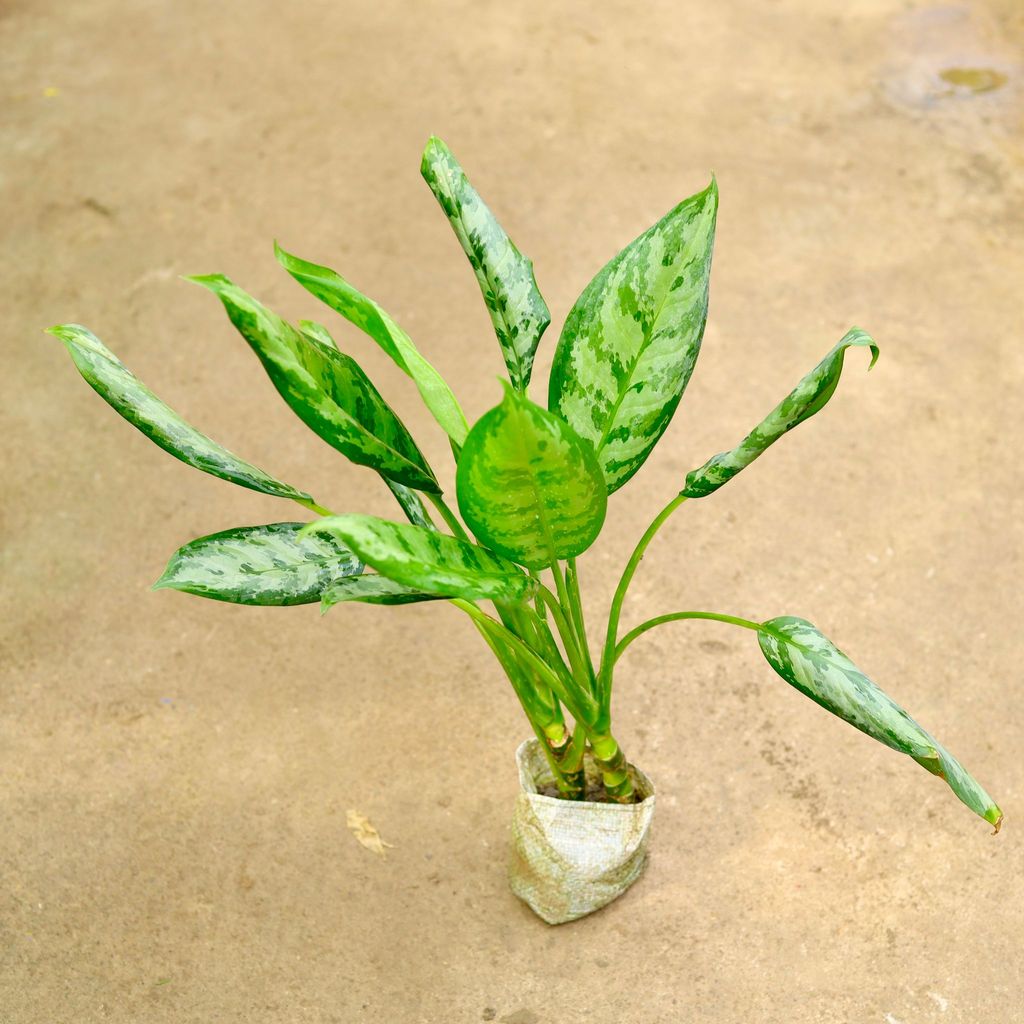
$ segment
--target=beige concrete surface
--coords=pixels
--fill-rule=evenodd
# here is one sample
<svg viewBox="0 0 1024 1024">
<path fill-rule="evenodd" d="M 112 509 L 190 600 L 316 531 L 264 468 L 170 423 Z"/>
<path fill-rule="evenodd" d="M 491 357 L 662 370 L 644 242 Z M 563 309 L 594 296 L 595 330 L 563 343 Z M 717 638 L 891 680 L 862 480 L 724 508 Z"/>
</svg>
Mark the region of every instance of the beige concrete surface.
<svg viewBox="0 0 1024 1024">
<path fill-rule="evenodd" d="M 949 4 L 907 0 L 540 3 L 8 0 L 0 5 L 3 551 L 0 615 L 0 1020 L 1 1024 L 374 1022 L 422 1024 L 1012 1024 L 1023 1019 L 1021 590 L 1024 18 L 1018 0 Z M 652 549 L 629 601 L 628 621 L 683 607 L 811 618 L 958 755 L 1003 805 L 1008 823 L 997 839 L 934 778 L 826 714 L 773 677 L 750 638 L 711 623 L 671 625 L 635 645 L 619 676 L 616 715 L 623 744 L 660 786 L 650 870 L 629 895 L 597 916 L 557 930 L 542 925 L 508 893 L 503 867 L 516 780 L 512 752 L 527 730 L 508 687 L 464 619 L 447 607 L 246 610 L 148 588 L 178 544 L 222 527 L 294 518 L 294 507 L 201 475 L 162 454 L 97 400 L 43 326 L 73 319 L 90 325 L 155 390 L 222 443 L 336 508 L 391 514 L 390 498 L 371 473 L 349 466 L 290 414 L 211 296 L 176 276 L 221 270 L 288 316 L 329 316 L 274 264 L 271 239 L 337 267 L 387 308 L 450 379 L 472 419 L 497 401 L 500 356 L 468 266 L 417 170 L 429 133 L 445 137 L 537 271 L 555 318 L 535 373 L 539 397 L 561 320 L 584 284 L 611 254 L 716 171 L 722 195 L 709 330 L 688 395 L 653 460 L 612 502 L 605 534 L 581 563 L 593 620 L 602 613 L 629 547 L 690 468 L 744 434 L 854 322 L 872 331 L 884 349 L 874 372 L 855 352 L 833 403 L 713 498 L 683 508 Z M 329 320 L 442 467 L 446 448 L 408 383 L 364 337 Z M 394 847 L 383 860 L 359 845 L 345 826 L 349 808 L 366 815 Z M 974 68 L 977 92 L 940 74 Z"/>
</svg>

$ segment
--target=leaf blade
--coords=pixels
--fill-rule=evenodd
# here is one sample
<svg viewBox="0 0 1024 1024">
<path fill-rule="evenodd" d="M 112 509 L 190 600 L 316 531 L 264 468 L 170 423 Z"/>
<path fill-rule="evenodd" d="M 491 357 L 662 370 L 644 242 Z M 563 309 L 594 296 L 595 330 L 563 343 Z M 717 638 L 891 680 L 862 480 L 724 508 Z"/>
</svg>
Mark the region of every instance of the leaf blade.
<svg viewBox="0 0 1024 1024">
<path fill-rule="evenodd" d="M 275 253 L 279 262 L 290 275 L 309 292 L 370 336 L 413 381 L 429 411 L 455 444 L 461 446 L 468 432 L 468 424 L 458 401 L 440 373 L 420 353 L 406 332 L 374 301 L 357 290 L 331 268 L 306 261 L 288 252 L 275 243 Z"/>
<path fill-rule="evenodd" d="M 359 602 L 380 605 L 394 606 L 420 602 L 447 599 L 448 595 L 428 592 L 409 587 L 381 575 L 380 574 L 363 574 L 345 577 L 337 581 L 322 593 L 321 604 L 324 612 L 338 604 L 348 602 Z"/>
<path fill-rule="evenodd" d="M 944 779 L 961 801 L 977 814 L 999 828 L 1003 813 L 985 791 L 950 753 L 861 671 L 811 623 L 797 617 L 783 616 L 763 622 L 758 631 L 759 645 L 768 663 L 785 681 L 833 714 L 885 745 L 910 756 L 929 771 Z"/>
<path fill-rule="evenodd" d="M 470 432 L 460 458 L 456 480 L 457 500 L 465 521 L 477 538 L 491 549 L 532 569 L 542 569 L 559 559 L 580 555 L 596 538 L 606 517 L 607 493 L 603 476 L 589 443 L 578 438 L 567 423 L 508 386 L 502 403 L 484 415 Z"/>
<path fill-rule="evenodd" d="M 783 435 L 821 410 L 835 391 L 842 373 L 845 351 L 851 347 L 868 347 L 872 353 L 869 371 L 879 356 L 878 346 L 868 334 L 859 328 L 851 328 L 815 368 L 802 378 L 796 388 L 781 402 L 732 450 L 715 455 L 703 465 L 687 474 L 684 488 L 681 493 L 688 498 L 704 497 L 712 493 L 753 462 Z"/>
<path fill-rule="evenodd" d="M 367 466 L 408 486 L 437 493 L 440 489 L 427 462 L 402 423 L 354 360 L 323 340 L 324 328 L 304 333 L 291 326 L 223 275 L 214 274 L 188 278 L 212 291 L 221 301 L 232 323 L 257 355 L 282 398 L 309 428 L 355 463 Z"/>
<path fill-rule="evenodd" d="M 436 137 L 431 137 L 423 153 L 420 172 L 442 208 L 472 267 L 486 305 L 514 387 L 523 392 L 530 380 L 534 358 L 540 339 L 550 322 L 550 313 L 536 283 L 532 262 L 521 254 L 469 181 L 463 170 L 445 143 Z"/>
<path fill-rule="evenodd" d="M 88 328 L 75 324 L 63 324 L 47 330 L 63 342 L 83 378 L 115 411 L 161 448 L 184 463 L 203 472 L 258 492 L 288 499 L 307 505 L 314 501 L 310 495 L 278 480 L 237 456 L 192 426 L 158 397 L 140 380 Z"/>
<path fill-rule="evenodd" d="M 549 383 L 548 408 L 569 422 L 578 435 L 592 443 L 605 475 L 610 494 L 627 482 L 640 468 L 667 427 L 686 388 L 698 356 L 707 317 L 709 285 L 718 203 L 717 184 L 713 178 L 709 187 L 683 201 L 609 261 L 584 290 L 567 317 L 556 350 Z"/>
<path fill-rule="evenodd" d="M 535 583 L 514 564 L 482 547 L 439 532 L 412 525 L 395 523 L 368 515 L 349 514 L 321 519 L 306 529 L 332 533 L 369 565 L 388 578 L 417 590 L 468 599 L 517 600 L 532 592 Z"/>
<path fill-rule="evenodd" d="M 253 606 L 288 606 L 318 602 L 328 587 L 339 579 L 362 571 L 362 565 L 354 554 L 329 535 L 300 534 L 307 523 L 284 522 L 258 526 L 234 528 L 198 538 L 179 548 L 172 556 L 164 572 L 152 589 L 172 589 L 220 601 Z"/>
</svg>

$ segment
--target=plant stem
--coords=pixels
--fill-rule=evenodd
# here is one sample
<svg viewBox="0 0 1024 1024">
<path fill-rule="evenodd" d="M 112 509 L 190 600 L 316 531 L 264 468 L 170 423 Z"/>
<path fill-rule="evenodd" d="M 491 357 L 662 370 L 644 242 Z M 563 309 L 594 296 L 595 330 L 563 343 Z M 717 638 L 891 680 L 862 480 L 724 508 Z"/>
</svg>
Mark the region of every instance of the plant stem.
<svg viewBox="0 0 1024 1024">
<path fill-rule="evenodd" d="M 583 655 L 585 659 L 589 674 L 596 686 L 596 676 L 590 650 L 585 624 L 577 570 L 575 558 L 569 558 L 567 562 L 567 580 L 573 618 Z"/>
<path fill-rule="evenodd" d="M 462 599 L 451 599 L 450 604 L 461 609 L 478 622 L 482 623 L 509 646 L 518 655 L 537 672 L 548 686 L 558 697 L 578 722 L 585 722 L 596 715 L 599 706 L 589 692 L 579 688 L 574 679 L 570 687 L 568 678 L 563 680 L 533 650 L 511 631 L 470 602 Z M 589 713 L 584 715 L 583 708 Z"/>
<path fill-rule="evenodd" d="M 616 802 L 631 803 L 635 800 L 635 789 L 631 772 L 624 754 L 616 740 L 610 733 L 598 736 L 592 736 L 590 741 L 596 763 L 602 774 L 602 779 L 606 791 Z"/>
<path fill-rule="evenodd" d="M 662 615 L 646 621 L 627 633 L 615 648 L 612 658 L 613 664 L 620 657 L 628 645 L 644 633 L 658 625 L 672 621 L 688 619 L 700 619 L 718 621 L 761 632 L 765 631 L 762 625 L 743 618 L 717 613 L 697 611 L 685 611 Z"/>
<path fill-rule="evenodd" d="M 532 705 L 525 692 L 528 688 L 519 670 L 519 665 L 512 653 L 504 649 L 495 637 L 491 636 L 485 625 L 475 621 L 475 626 L 505 671 L 549 765 L 560 793 L 566 799 L 577 800 L 585 797 L 585 784 L 581 784 L 580 772 L 567 756 L 573 747 L 559 707 L 555 702 L 554 710 L 544 714 L 538 714 L 538 708 Z"/>
<path fill-rule="evenodd" d="M 571 666 L 574 678 L 586 691 L 596 697 L 593 677 L 589 674 L 580 653 L 577 639 L 559 601 L 541 584 L 538 588 L 538 593 L 551 612 Z"/>
<path fill-rule="evenodd" d="M 313 499 L 293 498 L 294 501 L 321 516 L 333 516 L 335 513 L 319 505 Z"/>
<path fill-rule="evenodd" d="M 623 601 L 634 574 L 648 546 L 658 530 L 674 511 L 686 500 L 685 496 L 678 494 L 658 514 L 644 533 L 629 559 L 616 589 L 609 614 L 605 643 L 601 662 L 599 696 L 606 714 L 610 703 L 612 675 L 617 634 Z"/>
<path fill-rule="evenodd" d="M 430 492 L 426 492 L 427 497 L 435 507 L 455 536 L 468 543 L 470 539 L 459 519 L 445 501 L 442 495 Z"/>
</svg>

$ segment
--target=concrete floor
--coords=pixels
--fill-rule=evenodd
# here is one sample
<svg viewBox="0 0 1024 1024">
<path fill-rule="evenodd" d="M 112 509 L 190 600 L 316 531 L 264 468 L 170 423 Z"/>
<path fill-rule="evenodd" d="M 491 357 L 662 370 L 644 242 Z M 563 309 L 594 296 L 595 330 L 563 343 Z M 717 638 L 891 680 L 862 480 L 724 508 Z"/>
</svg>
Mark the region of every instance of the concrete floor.
<svg viewBox="0 0 1024 1024">
<path fill-rule="evenodd" d="M 560 1024 L 1008 1024 L 1022 1020 L 1024 708 L 1020 702 L 1024 251 L 1024 20 L 1018 0 L 940 5 L 922 0 L 651 2 L 149 2 L 7 0 L 1 7 L 0 222 L 3 226 L 3 587 L 0 593 L 0 1020 L 3 1024 L 348 1022 Z M 560 930 L 545 927 L 507 892 L 503 864 L 516 781 L 511 753 L 527 729 L 508 687 L 464 619 L 449 607 L 242 609 L 148 588 L 178 544 L 224 527 L 294 518 L 294 507 L 203 476 L 166 457 L 101 405 L 43 326 L 86 322 L 155 390 L 216 439 L 335 508 L 394 514 L 374 474 L 348 465 L 290 414 L 211 296 L 176 276 L 222 270 L 287 316 L 328 316 L 274 264 L 270 241 L 337 267 L 390 311 L 449 379 L 473 419 L 497 401 L 500 356 L 469 268 L 417 170 L 428 134 L 443 135 L 536 269 L 556 321 L 537 360 L 538 397 L 564 312 L 606 258 L 716 171 L 722 194 L 709 329 L 691 388 L 657 454 L 611 506 L 605 532 L 580 566 L 596 620 L 636 537 L 693 466 L 739 439 L 854 322 L 873 332 L 884 352 L 870 376 L 855 352 L 832 405 L 710 500 L 686 506 L 659 537 L 632 591 L 628 621 L 682 607 L 811 618 L 963 760 L 1006 810 L 999 838 L 927 773 L 837 721 L 774 678 L 748 637 L 712 623 L 667 626 L 634 647 L 618 682 L 618 733 L 660 789 L 649 872 L 622 901 Z M 406 379 L 358 332 L 329 320 L 442 468 L 447 448 Z M 358 844 L 345 826 L 349 808 L 363 812 L 394 847 L 383 860 Z M 940 77 L 949 69 L 982 69 L 978 92 Z"/>
</svg>

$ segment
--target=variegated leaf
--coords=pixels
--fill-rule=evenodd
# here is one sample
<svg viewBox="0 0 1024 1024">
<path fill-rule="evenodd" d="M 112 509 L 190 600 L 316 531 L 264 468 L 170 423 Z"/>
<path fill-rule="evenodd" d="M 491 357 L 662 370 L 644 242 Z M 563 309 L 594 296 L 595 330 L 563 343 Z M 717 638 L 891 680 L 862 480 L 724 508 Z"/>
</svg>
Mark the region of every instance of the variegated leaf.
<svg viewBox="0 0 1024 1024">
<path fill-rule="evenodd" d="M 417 525 L 434 528 L 421 499 L 416 491 L 380 473 L 382 479 L 398 502 L 409 521 Z M 305 335 L 328 346 L 333 346 L 334 342 L 326 328 L 315 321 L 301 320 L 298 324 Z"/>
<path fill-rule="evenodd" d="M 165 451 L 193 468 L 258 492 L 293 500 L 308 507 L 315 505 L 310 495 L 278 480 L 235 455 L 193 427 L 151 391 L 89 330 L 75 323 L 53 327 L 48 331 L 63 342 L 84 379 L 113 409 Z"/>
<path fill-rule="evenodd" d="M 362 572 L 362 566 L 356 556 L 330 534 L 299 534 L 306 523 L 277 523 L 231 529 L 196 539 L 180 548 L 171 558 L 165 571 L 152 589 L 169 588 L 217 600 L 246 605 L 285 606 L 317 602 L 330 585 L 345 577 Z"/>
<path fill-rule="evenodd" d="M 398 605 L 445 599 L 447 595 L 427 592 L 406 586 L 379 574 L 361 574 L 340 579 L 324 591 L 321 601 L 323 612 L 337 604 L 351 601 L 382 605 Z"/>
<path fill-rule="evenodd" d="M 870 348 L 872 354 L 869 369 L 874 366 L 879 354 L 878 346 L 867 333 L 858 328 L 852 328 L 817 366 L 803 378 L 794 390 L 734 449 L 714 456 L 702 466 L 688 474 L 682 494 L 691 499 L 711 494 L 756 459 L 781 436 L 822 409 L 836 389 L 842 372 L 845 352 L 848 348 L 861 346 Z"/>
<path fill-rule="evenodd" d="M 409 337 L 376 302 L 361 293 L 333 270 L 301 259 L 288 253 L 275 243 L 277 259 L 290 275 L 312 294 L 369 335 L 414 382 L 430 412 L 456 445 L 461 446 L 468 432 L 468 425 L 458 401 L 438 371 L 422 356 Z"/>
<path fill-rule="evenodd" d="M 418 493 L 410 488 L 384 477 L 385 482 L 405 514 L 410 523 L 430 529 L 436 529 Z"/>
<path fill-rule="evenodd" d="M 568 315 L 555 354 L 550 379 L 548 405 L 594 446 L 610 493 L 622 486 L 640 468 L 669 424 L 690 377 L 699 352 L 707 316 L 709 283 L 718 199 L 714 179 L 707 189 L 685 200 L 612 259 L 588 285 Z"/>
<path fill-rule="evenodd" d="M 998 828 L 1003 814 L 985 791 L 948 751 L 854 665 L 851 660 L 806 620 L 787 616 L 773 619 L 761 624 L 758 637 L 763 654 L 778 674 L 797 689 L 829 711 L 885 745 L 910 756 L 929 771 L 945 780 L 963 803 Z"/>
<path fill-rule="evenodd" d="M 403 424 L 373 386 L 356 362 L 314 333 L 301 333 L 222 275 L 209 275 L 190 278 L 218 295 L 230 319 L 260 359 L 277 390 L 297 415 L 318 435 L 357 464 L 369 466 L 384 475 L 416 489 L 436 492 L 440 490 L 429 466 Z"/>
<path fill-rule="evenodd" d="M 568 424 L 507 385 L 503 402 L 483 416 L 470 432 L 460 458 L 457 476 L 457 499 L 465 522 L 483 544 L 520 563 L 534 569 L 545 568 L 557 560 L 581 554 L 596 538 L 606 517 L 607 491 L 591 445 L 577 437 Z"/>
<path fill-rule="evenodd" d="M 420 591 L 468 599 L 518 600 L 533 591 L 534 581 L 514 564 L 487 549 L 439 532 L 412 525 L 400 524 L 366 515 L 350 514 L 325 518 L 309 525 L 306 529 L 334 534 L 366 563 L 390 579 Z"/>
<path fill-rule="evenodd" d="M 550 312 L 538 289 L 531 260 L 521 254 L 471 184 L 450 150 L 442 140 L 432 136 L 425 149 L 421 165 L 421 173 L 444 211 L 474 271 L 500 345 L 511 380 L 517 390 L 524 391 L 530 379 L 535 353 L 541 337 L 550 322 Z"/>
</svg>

